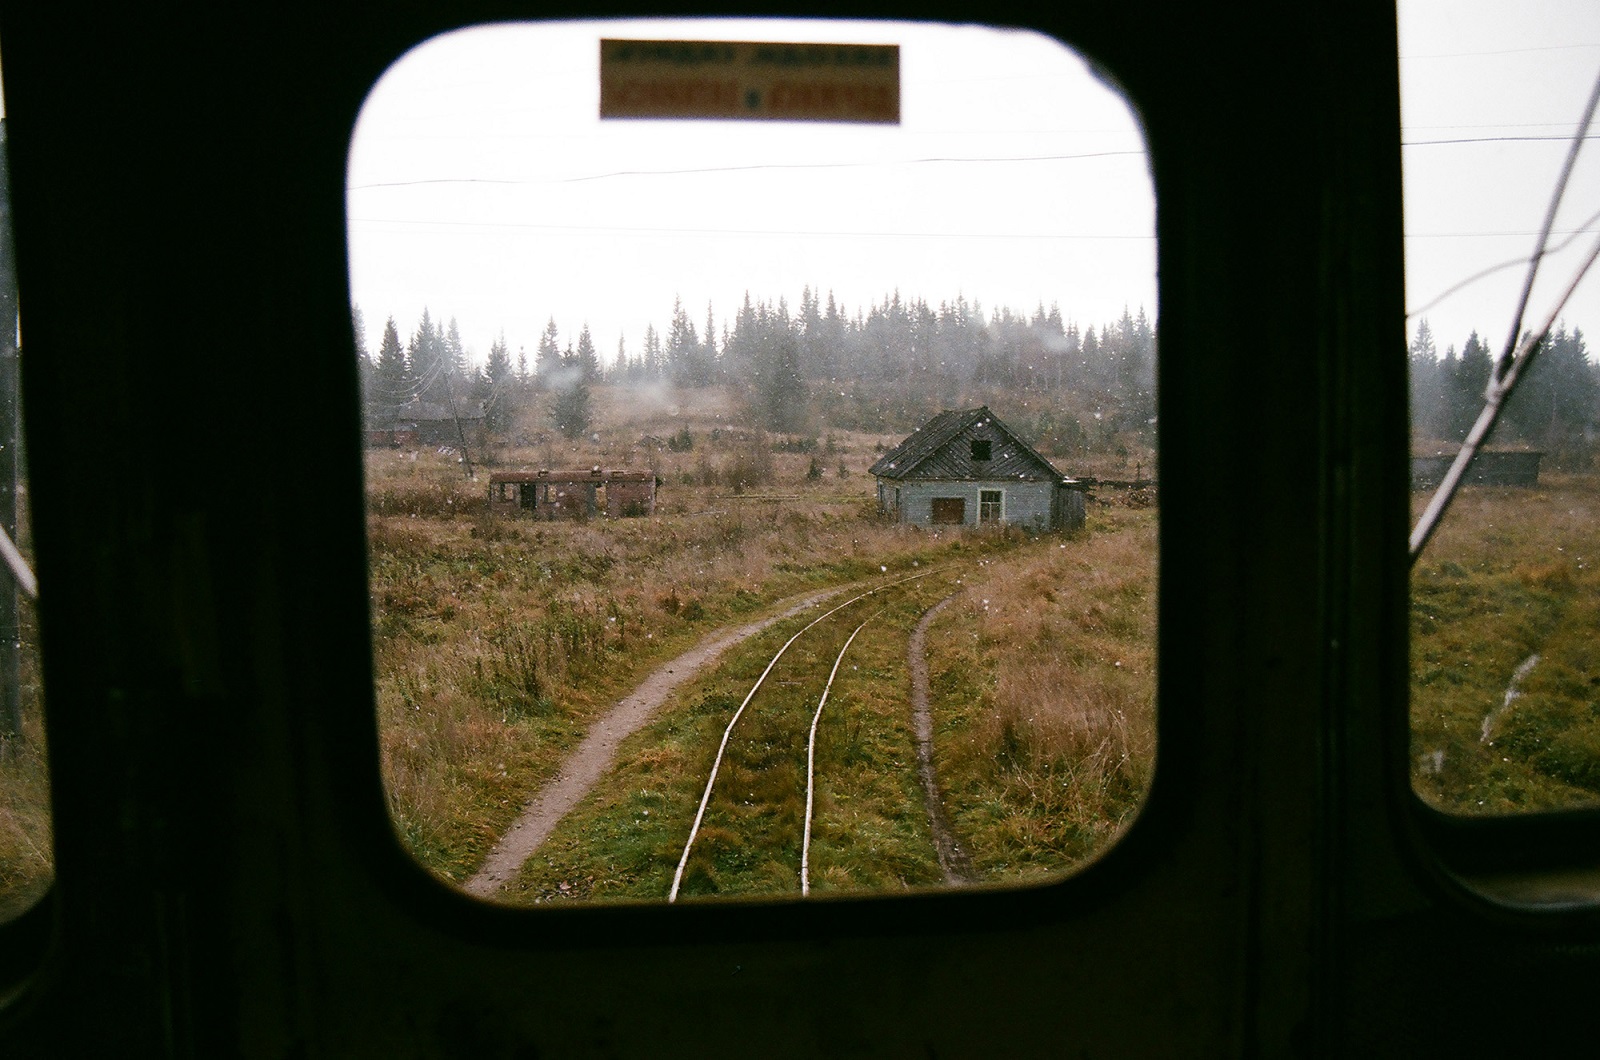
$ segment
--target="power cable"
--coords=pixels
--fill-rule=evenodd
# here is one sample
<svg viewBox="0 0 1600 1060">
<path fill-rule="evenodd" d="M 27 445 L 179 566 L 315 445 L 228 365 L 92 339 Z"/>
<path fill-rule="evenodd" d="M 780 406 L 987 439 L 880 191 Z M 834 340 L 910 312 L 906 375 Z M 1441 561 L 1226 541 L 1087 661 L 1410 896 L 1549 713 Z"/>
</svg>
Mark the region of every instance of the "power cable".
<svg viewBox="0 0 1600 1060">
<path fill-rule="evenodd" d="M 1600 76 L 1597 76 L 1572 145 L 1547 207 L 1541 233 L 1529 261 L 1527 274 L 1504 351 L 1493 367 L 1485 390 L 1485 405 L 1412 532 L 1409 541 L 1409 562 L 1414 565 L 1444 516 L 1476 454 L 1496 424 L 1504 406 L 1526 369 L 1532 364 L 1557 317 L 1600 254 L 1599 239 L 1564 292 L 1539 327 L 1518 342 L 1524 315 L 1541 259 L 1545 256 L 1548 236 L 1581 147 L 1600 100 Z"/>
<path fill-rule="evenodd" d="M 691 175 L 730 172 L 867 168 L 887 166 L 936 164 L 1007 163 L 1076 160 L 1123 156 L 1144 156 L 1145 150 L 1128 149 L 1085 153 L 1029 156 L 950 156 L 841 162 L 797 163 L 762 163 L 655 170 L 623 170 L 561 178 L 519 179 L 479 178 L 430 178 L 402 181 L 376 182 L 347 186 L 347 191 L 443 184 L 539 185 L 581 183 L 622 177 Z"/>
</svg>

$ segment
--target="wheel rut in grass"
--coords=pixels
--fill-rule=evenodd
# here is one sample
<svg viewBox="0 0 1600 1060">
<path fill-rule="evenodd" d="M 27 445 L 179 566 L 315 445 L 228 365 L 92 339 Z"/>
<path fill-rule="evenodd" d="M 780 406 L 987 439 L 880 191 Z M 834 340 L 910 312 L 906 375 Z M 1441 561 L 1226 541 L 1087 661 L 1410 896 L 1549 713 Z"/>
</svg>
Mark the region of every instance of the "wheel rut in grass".
<svg viewBox="0 0 1600 1060">
<path fill-rule="evenodd" d="M 954 593 L 939 602 L 922 615 L 909 640 L 908 659 L 912 682 L 912 704 L 919 780 L 923 789 L 931 833 L 939 865 L 947 885 L 956 885 L 974 882 L 974 872 L 969 856 L 959 843 L 949 822 L 938 790 L 934 768 L 932 740 L 933 728 L 929 697 L 929 677 L 926 655 L 926 633 L 933 619 L 960 594 Z"/>
<path fill-rule="evenodd" d="M 467 893 L 489 899 L 520 871 L 521 867 L 609 768 L 621 741 L 644 725 L 675 688 L 692 678 L 732 646 L 842 591 L 837 588 L 806 595 L 765 619 L 716 632 L 685 653 L 657 668 L 631 693 L 591 726 L 583 741 L 562 764 L 553 780 L 525 805 L 521 815 L 491 851 L 482 868 L 462 886 Z"/>
</svg>

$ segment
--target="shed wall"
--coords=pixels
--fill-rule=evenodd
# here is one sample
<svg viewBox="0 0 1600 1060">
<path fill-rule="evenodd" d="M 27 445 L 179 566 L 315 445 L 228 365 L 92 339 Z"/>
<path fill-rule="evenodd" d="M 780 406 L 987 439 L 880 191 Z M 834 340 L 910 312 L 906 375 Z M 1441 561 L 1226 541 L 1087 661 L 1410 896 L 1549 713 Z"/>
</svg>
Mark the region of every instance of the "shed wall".
<svg viewBox="0 0 1600 1060">
<path fill-rule="evenodd" d="M 1537 486 L 1542 453 L 1537 451 L 1480 451 L 1467 470 L 1464 482 L 1471 485 L 1516 486 Z M 1442 481 L 1454 459 L 1453 455 L 1413 456 L 1411 460 L 1411 485 L 1413 490 L 1434 488 Z"/>
</svg>

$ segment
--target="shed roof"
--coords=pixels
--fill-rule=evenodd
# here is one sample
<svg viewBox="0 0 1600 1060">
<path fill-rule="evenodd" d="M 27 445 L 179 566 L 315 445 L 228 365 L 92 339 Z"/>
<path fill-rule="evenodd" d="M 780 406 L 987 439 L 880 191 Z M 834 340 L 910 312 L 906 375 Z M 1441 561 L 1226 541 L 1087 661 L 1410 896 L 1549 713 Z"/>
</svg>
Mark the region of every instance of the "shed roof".
<svg viewBox="0 0 1600 1060">
<path fill-rule="evenodd" d="M 1063 480 L 1062 473 L 993 414 L 987 406 L 964 410 L 945 410 L 934 417 L 871 466 L 870 474 L 889 479 L 976 481 L 1007 480 Z M 983 440 L 991 441 L 989 461 L 974 460 L 970 444 L 956 444 Z"/>
<path fill-rule="evenodd" d="M 579 482 L 642 482 L 653 481 L 654 473 L 650 471 L 620 470 L 604 470 L 597 468 L 585 469 L 493 472 L 490 476 L 490 484 L 507 483 L 548 482 L 564 483 Z"/>
</svg>

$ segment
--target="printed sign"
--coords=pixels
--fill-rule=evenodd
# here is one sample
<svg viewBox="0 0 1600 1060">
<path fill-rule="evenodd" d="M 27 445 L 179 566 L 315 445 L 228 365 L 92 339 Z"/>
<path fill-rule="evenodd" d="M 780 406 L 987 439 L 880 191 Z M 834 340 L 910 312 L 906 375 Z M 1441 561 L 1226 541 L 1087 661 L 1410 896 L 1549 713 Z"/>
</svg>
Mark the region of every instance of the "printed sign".
<svg viewBox="0 0 1600 1060">
<path fill-rule="evenodd" d="M 701 41 L 607 40 L 600 41 L 601 118 L 739 119 L 884 123 L 898 124 L 900 115 L 899 45 L 809 44 Z"/>
</svg>

